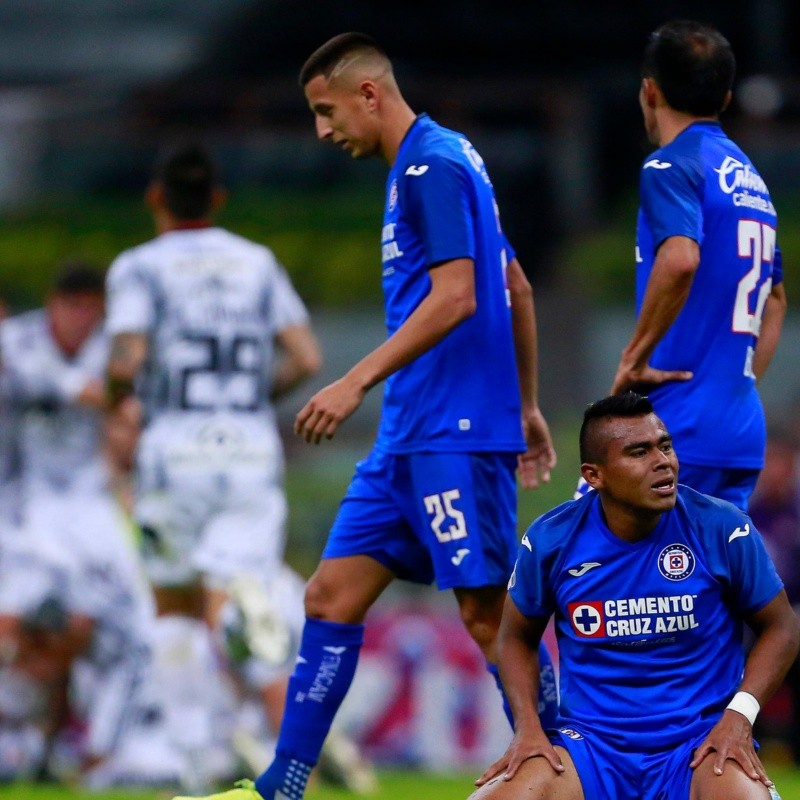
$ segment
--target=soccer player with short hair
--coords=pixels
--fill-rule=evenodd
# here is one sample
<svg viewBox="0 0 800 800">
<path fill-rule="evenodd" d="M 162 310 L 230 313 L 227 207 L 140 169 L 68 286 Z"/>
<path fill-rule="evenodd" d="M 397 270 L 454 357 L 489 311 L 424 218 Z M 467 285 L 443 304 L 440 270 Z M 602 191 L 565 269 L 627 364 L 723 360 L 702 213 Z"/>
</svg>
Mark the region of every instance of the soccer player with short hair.
<svg viewBox="0 0 800 800">
<path fill-rule="evenodd" d="M 28 508 L 43 494 L 81 491 L 83 484 L 93 482 L 100 465 L 100 410 L 103 400 L 103 372 L 108 353 L 108 346 L 102 324 L 104 309 L 104 274 L 87 263 L 71 260 L 59 267 L 43 308 L 12 316 L 0 323 L 0 348 L 2 363 L 0 389 L 8 414 L 3 423 L 2 516 L 12 525 L 22 522 Z"/>
<path fill-rule="evenodd" d="M 697 490 L 729 500 L 744 510 L 764 460 L 766 431 L 763 411 L 755 383 L 765 373 L 778 343 L 786 306 L 781 256 L 776 239 L 777 217 L 767 186 L 750 159 L 723 131 L 718 118 L 730 102 L 736 61 L 728 41 L 716 30 L 696 22 L 678 20 L 664 24 L 653 33 L 645 51 L 639 97 L 648 139 L 659 148 L 647 157 L 642 166 L 636 248 L 636 327 L 620 359 L 611 392 L 618 393 L 637 386 L 646 387 L 654 406 L 672 434 L 682 462 L 682 481 Z"/>
<path fill-rule="evenodd" d="M 299 657 L 292 677 L 275 760 L 255 784 L 224 795 L 233 798 L 301 798 L 325 736 L 354 676 L 367 610 L 395 578 L 424 583 L 436 580 L 440 589 L 454 589 L 466 627 L 491 664 L 495 661 L 494 643 L 517 541 L 515 467 L 527 487 L 547 479 L 556 460 L 548 428 L 537 404 L 535 307 L 531 288 L 501 228 L 497 203 L 484 162 L 466 137 L 413 112 L 400 93 L 389 58 L 375 41 L 362 33 L 344 33 L 328 41 L 308 58 L 299 77 L 315 119 L 317 138 L 337 145 L 357 159 L 381 156 L 389 165 L 381 240 L 382 270 L 388 338 L 337 381 L 317 392 L 296 417 L 295 431 L 311 443 L 334 436 L 341 423 L 357 410 L 368 390 L 386 379 L 380 428 L 371 454 L 359 463 L 331 532 L 319 566 L 306 587 L 306 623 Z M 543 698 L 554 701 L 551 664 L 544 666 L 552 681 Z"/>
<path fill-rule="evenodd" d="M 155 591 L 160 613 L 181 612 L 204 617 L 212 630 L 219 630 L 221 612 L 231 600 L 234 586 L 250 575 L 249 589 L 272 582 L 283 571 L 286 507 L 283 485 L 284 455 L 272 402 L 318 371 L 322 357 L 304 305 L 272 250 L 214 225 L 211 219 L 225 198 L 210 153 L 197 142 L 185 142 L 169 148 L 159 161 L 146 195 L 157 229 L 157 237 L 120 255 L 109 269 L 107 330 L 113 338 L 107 373 L 109 404 L 115 409 L 135 391 L 143 403 L 144 426 L 137 452 L 134 516 L 142 534 L 144 564 Z M 265 705 L 283 707 L 283 696 L 277 697 L 264 686 Z M 250 595 L 239 603 L 245 616 L 252 605 Z"/>
<path fill-rule="evenodd" d="M 799 650 L 800 626 L 753 521 L 733 505 L 678 484 L 678 460 L 670 434 L 646 397 L 628 393 L 601 399 L 586 410 L 580 436 L 582 476 L 595 491 L 578 500 L 562 504 L 536 520 L 525 535 L 511 579 L 498 644 L 500 670 L 516 719 L 515 735 L 506 753 L 483 774 L 473 800 L 507 800 L 532 796 L 574 800 L 609 797 L 618 800 L 680 800 L 726 797 L 730 800 L 768 800 L 771 785 L 754 747 L 751 727 L 761 705 L 774 693 Z M 543 726 L 531 698 L 536 689 L 536 646 L 552 616 L 558 637 L 561 698 L 557 726 Z M 755 643 L 746 659 L 741 642 L 745 621 L 755 632 Z"/>
</svg>

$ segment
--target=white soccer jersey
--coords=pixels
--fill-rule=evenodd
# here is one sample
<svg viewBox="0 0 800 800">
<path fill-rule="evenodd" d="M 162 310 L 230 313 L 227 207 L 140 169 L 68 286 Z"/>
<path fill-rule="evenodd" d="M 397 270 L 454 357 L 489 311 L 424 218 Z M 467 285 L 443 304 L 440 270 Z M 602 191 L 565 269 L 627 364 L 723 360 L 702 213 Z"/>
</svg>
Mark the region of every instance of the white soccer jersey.
<svg viewBox="0 0 800 800">
<path fill-rule="evenodd" d="M 109 273 L 107 331 L 112 335 L 120 333 L 147 333 L 150 340 L 150 355 L 141 389 L 149 421 L 167 413 L 224 412 L 272 415 L 268 386 L 272 372 L 274 336 L 286 327 L 307 322 L 307 311 L 271 250 L 220 228 L 172 230 L 118 256 Z"/>
<path fill-rule="evenodd" d="M 138 390 L 145 404 L 145 428 L 138 448 L 136 515 L 144 534 L 144 556 L 149 576 L 156 585 L 180 584 L 192 580 L 197 571 L 223 585 L 242 569 L 256 569 L 270 575 L 279 564 L 284 545 L 283 449 L 269 396 L 276 335 L 288 327 L 308 323 L 307 310 L 270 250 L 217 227 L 171 231 L 120 255 L 109 271 L 107 331 L 111 336 L 122 333 L 147 334 L 150 354 Z"/>
<path fill-rule="evenodd" d="M 6 319 L 0 326 L 0 356 L 2 360 L 2 378 L 3 400 L 9 415 L 5 424 L 12 429 L 4 431 L 4 482 L 24 486 L 25 497 L 40 491 L 70 491 L 85 469 L 96 469 L 99 458 L 100 419 L 98 411 L 76 404 L 76 398 L 89 382 L 102 380 L 108 353 L 107 340 L 100 326 L 72 359 L 65 355 L 53 338 L 45 310 L 40 309 Z"/>
</svg>

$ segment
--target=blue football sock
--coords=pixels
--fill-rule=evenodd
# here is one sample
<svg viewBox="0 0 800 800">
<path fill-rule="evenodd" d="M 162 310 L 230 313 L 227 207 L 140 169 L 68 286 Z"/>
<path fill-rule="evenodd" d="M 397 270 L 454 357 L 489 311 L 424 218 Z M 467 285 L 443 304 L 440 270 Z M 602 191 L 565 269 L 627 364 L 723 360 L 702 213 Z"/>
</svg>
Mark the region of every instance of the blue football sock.
<svg viewBox="0 0 800 800">
<path fill-rule="evenodd" d="M 538 703 L 538 712 L 543 729 L 555 728 L 558 711 L 558 693 L 554 668 L 550 655 L 544 644 L 540 644 L 539 650 L 540 680 Z M 511 727 L 514 728 L 513 714 L 501 681 L 498 668 L 495 664 L 487 663 L 487 670 L 494 678 L 502 697 L 503 709 Z"/>
<path fill-rule="evenodd" d="M 492 675 L 501 694 L 503 707 L 504 712 L 512 729 L 514 729 L 514 721 L 512 711 L 508 700 L 503 688 L 497 665 L 492 663 L 487 662 L 486 667 L 488 672 Z"/>
<path fill-rule="evenodd" d="M 267 800 L 273 800 L 277 791 L 291 800 L 298 800 L 302 798 L 311 768 L 315 765 L 334 718 L 352 682 L 364 633 L 364 625 L 337 623 L 307 618 L 296 664 L 288 686 L 286 705 L 276 748 L 276 757 L 271 765 L 256 781 L 256 789 Z"/>
</svg>

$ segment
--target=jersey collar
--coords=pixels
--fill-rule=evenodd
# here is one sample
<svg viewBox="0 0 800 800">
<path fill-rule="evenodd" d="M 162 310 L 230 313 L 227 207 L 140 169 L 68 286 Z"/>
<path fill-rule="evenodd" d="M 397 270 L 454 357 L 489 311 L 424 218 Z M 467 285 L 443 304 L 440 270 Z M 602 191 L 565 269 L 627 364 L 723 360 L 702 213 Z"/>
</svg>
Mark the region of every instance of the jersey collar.
<svg viewBox="0 0 800 800">
<path fill-rule="evenodd" d="M 433 123 L 427 113 L 421 113 L 416 118 L 404 136 L 398 149 L 397 157 L 394 164 L 398 164 L 404 154 L 418 139 L 424 130 Z"/>
</svg>

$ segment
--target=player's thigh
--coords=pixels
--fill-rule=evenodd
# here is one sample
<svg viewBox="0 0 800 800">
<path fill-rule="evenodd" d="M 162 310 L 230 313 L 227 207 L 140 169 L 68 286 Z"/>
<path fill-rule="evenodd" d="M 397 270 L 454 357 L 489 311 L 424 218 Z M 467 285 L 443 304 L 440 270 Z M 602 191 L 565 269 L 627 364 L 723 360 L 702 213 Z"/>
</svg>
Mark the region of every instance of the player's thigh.
<svg viewBox="0 0 800 800">
<path fill-rule="evenodd" d="M 768 800 L 771 796 L 768 788 L 761 783 L 750 778 L 737 763 L 731 760 L 726 761 L 725 768 L 722 775 L 716 775 L 714 771 L 714 753 L 712 753 L 693 771 L 690 784 L 689 800 Z"/>
<path fill-rule="evenodd" d="M 542 797 L 548 800 L 584 800 L 584 794 L 576 768 L 567 750 L 556 746 L 565 768 L 564 773 L 557 773 L 544 758 L 539 757 L 526 760 L 512 779 L 507 781 L 497 777 L 470 795 L 469 800 L 537 800 Z"/>
<path fill-rule="evenodd" d="M 323 562 L 354 557 L 368 557 L 400 579 L 427 584 L 433 580 L 433 570 L 427 546 L 420 541 L 407 516 L 407 511 L 398 499 L 397 482 L 397 457 L 383 452 L 376 448 L 362 461 L 356 465 L 356 470 L 334 521 L 322 556 Z M 336 576 L 339 568 L 334 565 L 323 568 L 318 577 Z M 325 589 L 323 598 L 339 585 L 321 581 L 320 590 Z"/>
<path fill-rule="evenodd" d="M 191 559 L 202 535 L 205 523 L 213 510 L 213 494 L 209 480 L 192 483 L 184 480 L 167 468 L 166 444 L 154 432 L 146 431 L 140 445 L 137 461 L 134 517 L 140 531 L 140 549 L 145 570 L 152 584 L 157 587 L 174 587 L 191 584 L 197 580 L 198 576 Z"/>
<path fill-rule="evenodd" d="M 440 589 L 454 588 L 505 587 L 511 573 L 518 548 L 516 525 L 516 455 L 508 453 L 422 453 L 398 457 L 394 488 L 397 497 L 422 544 L 428 549 L 434 566 L 436 581 Z"/>
</svg>

